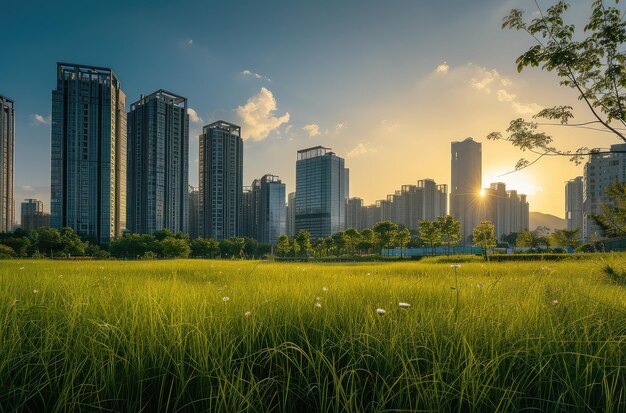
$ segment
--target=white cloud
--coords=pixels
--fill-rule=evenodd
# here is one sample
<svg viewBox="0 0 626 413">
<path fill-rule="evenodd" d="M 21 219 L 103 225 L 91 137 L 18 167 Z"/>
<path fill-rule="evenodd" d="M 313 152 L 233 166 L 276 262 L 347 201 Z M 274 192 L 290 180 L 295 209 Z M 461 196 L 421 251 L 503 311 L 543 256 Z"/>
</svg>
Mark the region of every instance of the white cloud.
<svg viewBox="0 0 626 413">
<path fill-rule="evenodd" d="M 289 122 L 290 116 L 288 112 L 281 116 L 277 117 L 273 115 L 277 109 L 277 104 L 271 91 L 263 87 L 258 94 L 249 98 L 245 105 L 239 107 L 235 110 L 242 124 L 243 138 L 258 141 L 265 139 L 270 133 L 281 125 Z"/>
<path fill-rule="evenodd" d="M 399 129 L 400 125 L 397 121 L 395 122 L 391 122 L 385 119 L 381 121 L 382 132 L 385 134 L 391 134 L 395 132 Z"/>
<path fill-rule="evenodd" d="M 500 81 L 502 86 L 507 87 L 511 86 L 512 84 L 511 80 L 510 80 L 506 78 L 502 78 Z"/>
<path fill-rule="evenodd" d="M 476 75 L 469 80 L 469 82 L 471 87 L 479 90 L 483 90 L 487 93 L 491 93 L 490 86 L 496 79 L 502 78 L 499 74 L 496 69 L 488 70 L 486 68 L 478 67 L 477 66 Z"/>
<path fill-rule="evenodd" d="M 515 101 L 511 103 L 513 108 L 520 114 L 529 116 L 537 113 L 543 109 L 543 107 L 542 106 L 535 103 L 525 103 L 515 102 Z"/>
<path fill-rule="evenodd" d="M 507 91 L 503 89 L 499 89 L 498 91 L 497 89 L 497 97 L 498 101 L 503 102 L 510 102 L 515 100 L 516 96 L 515 94 L 507 92 Z"/>
<path fill-rule="evenodd" d="M 371 147 L 363 143 L 359 143 L 358 145 L 349 151 L 346 155 L 347 158 L 350 158 L 360 156 L 369 153 L 374 153 L 379 149 L 377 148 Z"/>
<path fill-rule="evenodd" d="M 444 61 L 443 63 L 438 65 L 435 70 L 436 73 L 445 74 L 447 74 L 449 70 L 449 65 Z"/>
<path fill-rule="evenodd" d="M 30 185 L 22 185 L 18 187 L 24 192 L 29 192 L 34 190 L 34 188 Z"/>
<path fill-rule="evenodd" d="M 271 80 L 270 78 L 251 71 L 247 69 L 241 72 L 242 75 L 248 77 L 252 77 L 256 79 L 261 79 L 271 82 Z"/>
<path fill-rule="evenodd" d="M 320 129 L 319 125 L 315 124 L 306 124 L 302 129 L 306 131 L 309 135 L 309 137 L 313 137 L 319 135 L 320 133 Z"/>
<path fill-rule="evenodd" d="M 189 120 L 193 123 L 201 123 L 205 122 L 203 120 L 193 108 L 188 108 L 187 111 L 189 116 Z"/>
<path fill-rule="evenodd" d="M 189 39 L 187 42 L 187 44 L 192 45 L 193 45 L 193 39 Z"/>
<path fill-rule="evenodd" d="M 345 122 L 341 122 L 343 123 L 337 123 L 335 127 L 335 134 L 339 134 L 345 127 Z"/>
<path fill-rule="evenodd" d="M 44 117 L 43 115 L 37 114 L 32 114 L 31 117 L 34 123 L 37 123 L 46 125 L 50 125 L 51 123 L 51 116 Z"/>
</svg>

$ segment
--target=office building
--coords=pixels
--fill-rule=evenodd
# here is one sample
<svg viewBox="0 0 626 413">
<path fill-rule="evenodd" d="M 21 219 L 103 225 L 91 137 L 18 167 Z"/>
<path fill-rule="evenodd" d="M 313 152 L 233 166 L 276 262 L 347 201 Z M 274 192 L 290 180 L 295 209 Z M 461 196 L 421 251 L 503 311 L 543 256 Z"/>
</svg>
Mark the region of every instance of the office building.
<svg viewBox="0 0 626 413">
<path fill-rule="evenodd" d="M 189 214 L 188 212 L 189 222 L 188 227 L 190 239 L 194 239 L 200 237 L 199 230 L 199 192 L 198 188 L 190 185 L 189 188 L 188 199 L 189 197 Z"/>
<path fill-rule="evenodd" d="M 352 228 L 360 231 L 365 228 L 365 223 L 364 210 L 363 199 L 355 197 L 356 198 L 349 198 L 347 202 L 346 219 L 346 229 Z"/>
<path fill-rule="evenodd" d="M 451 177 L 450 200 L 450 212 L 457 220 L 461 222 L 462 238 L 462 244 L 467 244 L 469 238 L 472 234 L 473 229 L 479 224 L 480 220 L 479 202 L 480 198 L 479 194 L 482 186 L 482 150 L 481 143 L 475 141 L 471 138 L 467 138 L 459 142 L 452 142 L 451 147 Z"/>
<path fill-rule="evenodd" d="M 12 231 L 15 221 L 14 204 L 14 152 L 15 130 L 15 109 L 13 101 L 5 97 L 0 95 L 0 233 Z"/>
<path fill-rule="evenodd" d="M 602 205 L 612 205 L 612 201 L 606 194 L 606 189 L 613 183 L 626 183 L 626 144 L 617 144 L 610 147 L 610 153 L 605 153 L 591 154 L 587 162 L 584 167 L 583 184 L 583 237 L 585 241 L 589 241 L 595 238 L 602 238 L 603 234 L 602 230 L 595 222 L 591 216 L 602 214 Z"/>
<path fill-rule="evenodd" d="M 296 193 L 295 230 L 296 234 L 302 230 L 308 230 L 314 239 L 325 237 L 345 229 L 345 219 L 348 190 L 347 189 L 346 169 L 344 163 L 344 159 L 338 156 L 328 148 L 318 146 L 298 151 L 296 166 Z"/>
<path fill-rule="evenodd" d="M 133 233 L 150 234 L 163 229 L 168 229 L 174 232 L 188 232 L 189 211 L 188 198 L 188 170 L 189 146 L 187 104 L 187 99 L 163 90 L 159 90 L 132 103 L 128 118 L 128 150 L 127 225 L 128 230 Z"/>
<path fill-rule="evenodd" d="M 31 233 L 32 231 L 41 227 L 49 227 L 50 223 L 50 214 L 44 212 L 42 201 L 35 199 L 25 199 L 21 204 L 21 228 L 25 231 Z"/>
<path fill-rule="evenodd" d="M 286 186 L 281 181 L 278 176 L 267 174 L 258 180 L 259 189 L 257 223 L 258 233 L 256 238 L 259 242 L 273 244 L 277 242 L 279 237 L 286 234 L 286 209 L 285 200 Z"/>
<path fill-rule="evenodd" d="M 583 224 L 583 177 L 579 176 L 566 182 L 565 189 L 565 213 L 566 229 L 569 230 L 579 229 L 582 236 Z"/>
<path fill-rule="evenodd" d="M 255 239 L 258 239 L 259 233 L 258 229 L 259 217 L 258 218 L 259 210 L 260 180 L 255 179 L 250 186 L 243 186 L 242 205 L 242 213 L 241 236 Z"/>
<path fill-rule="evenodd" d="M 52 93 L 51 158 L 51 226 L 58 229 L 68 227 L 103 244 L 107 244 L 112 239 L 121 235 L 126 226 L 126 201 L 127 133 L 125 99 L 119 79 L 111 69 L 100 67 L 57 63 L 57 87 Z"/>
<path fill-rule="evenodd" d="M 205 238 L 226 239 L 240 235 L 242 221 L 243 163 L 243 141 L 241 135 L 241 127 L 221 120 L 205 126 L 199 140 L 199 156 L 200 236 Z"/>
</svg>

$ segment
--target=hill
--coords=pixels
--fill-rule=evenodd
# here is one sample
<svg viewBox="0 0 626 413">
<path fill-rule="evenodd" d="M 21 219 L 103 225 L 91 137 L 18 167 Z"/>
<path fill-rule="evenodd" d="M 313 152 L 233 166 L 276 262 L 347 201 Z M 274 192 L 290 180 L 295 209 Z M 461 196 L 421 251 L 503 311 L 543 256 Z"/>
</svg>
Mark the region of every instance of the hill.
<svg viewBox="0 0 626 413">
<path fill-rule="evenodd" d="M 538 227 L 546 227 L 550 229 L 550 233 L 558 229 L 565 229 L 566 225 L 565 223 L 565 219 L 549 214 L 538 212 L 529 212 L 529 229 L 534 230 Z"/>
</svg>

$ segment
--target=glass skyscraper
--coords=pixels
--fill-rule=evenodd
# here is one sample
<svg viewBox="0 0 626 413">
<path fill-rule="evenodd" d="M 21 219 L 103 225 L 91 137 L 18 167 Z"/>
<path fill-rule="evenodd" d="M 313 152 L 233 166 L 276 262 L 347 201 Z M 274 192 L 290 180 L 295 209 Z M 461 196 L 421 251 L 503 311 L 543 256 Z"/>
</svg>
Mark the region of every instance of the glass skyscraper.
<svg viewBox="0 0 626 413">
<path fill-rule="evenodd" d="M 15 222 L 14 203 L 14 165 L 15 115 L 14 102 L 6 97 L 0 95 L 0 232 L 7 232 L 12 231 Z"/>
<path fill-rule="evenodd" d="M 140 100 L 132 104 L 128 117 L 128 169 L 127 228 L 134 233 L 150 234 L 163 229 L 168 229 L 174 232 L 188 232 L 189 209 L 188 202 L 188 177 L 189 133 L 187 107 L 187 99 L 164 90 L 159 90 L 148 96 L 141 96 Z"/>
<path fill-rule="evenodd" d="M 77 232 L 104 244 L 121 235 L 126 225 L 126 175 L 127 133 L 125 99 L 119 80 L 110 68 L 61 63 L 57 63 L 57 87 L 52 93 L 51 160 L 51 226 L 55 228 L 70 227 Z"/>
<path fill-rule="evenodd" d="M 286 234 L 286 187 L 277 176 L 267 174 L 260 179 L 258 203 L 258 236 L 257 240 L 260 242 L 274 244 L 277 242 L 279 237 Z"/>
<path fill-rule="evenodd" d="M 204 128 L 199 140 L 199 160 L 200 236 L 205 238 L 226 239 L 239 236 L 241 232 L 242 209 L 243 173 L 243 141 L 241 137 L 241 127 L 224 121 L 218 121 L 203 127 Z"/>
<path fill-rule="evenodd" d="M 346 217 L 346 209 L 348 194 L 347 171 L 344 165 L 344 159 L 338 156 L 328 148 L 318 146 L 298 151 L 296 166 L 295 233 L 304 230 L 308 230 L 313 238 L 322 238 L 345 229 Z"/>
</svg>

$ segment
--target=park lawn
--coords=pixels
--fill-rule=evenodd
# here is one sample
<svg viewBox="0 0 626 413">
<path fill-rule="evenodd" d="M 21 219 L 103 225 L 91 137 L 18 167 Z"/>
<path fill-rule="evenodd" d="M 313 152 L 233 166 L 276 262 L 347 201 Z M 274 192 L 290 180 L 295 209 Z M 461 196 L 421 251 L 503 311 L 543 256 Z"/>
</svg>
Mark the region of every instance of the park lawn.
<svg viewBox="0 0 626 413">
<path fill-rule="evenodd" d="M 554 262 L 463 263 L 459 269 L 447 264 L 417 262 L 330 264 L 208 260 L 122 261 L 84 261 L 10 260 L 0 262 L 0 411 L 71 411 L 75 410 L 150 411 L 470 411 L 626 411 L 626 287 L 608 281 L 602 269 L 607 263 L 617 269 L 626 262 L 626 254 L 612 254 L 586 260 Z M 399 308 L 399 302 L 409 303 L 411 308 Z"/>
</svg>

